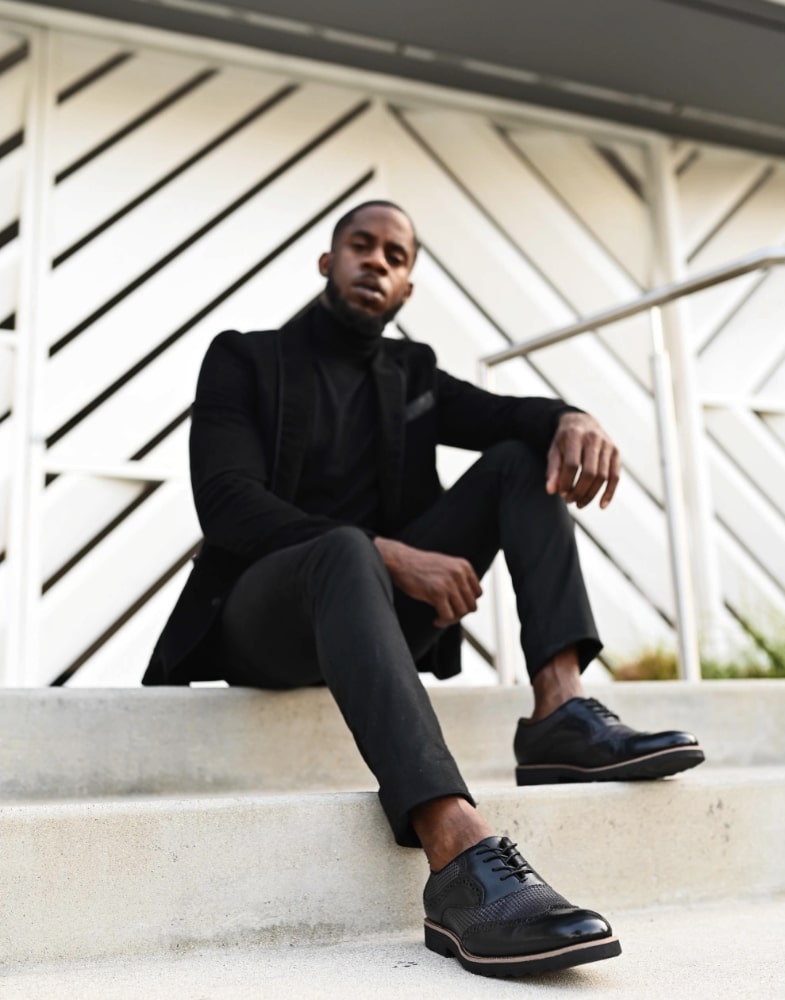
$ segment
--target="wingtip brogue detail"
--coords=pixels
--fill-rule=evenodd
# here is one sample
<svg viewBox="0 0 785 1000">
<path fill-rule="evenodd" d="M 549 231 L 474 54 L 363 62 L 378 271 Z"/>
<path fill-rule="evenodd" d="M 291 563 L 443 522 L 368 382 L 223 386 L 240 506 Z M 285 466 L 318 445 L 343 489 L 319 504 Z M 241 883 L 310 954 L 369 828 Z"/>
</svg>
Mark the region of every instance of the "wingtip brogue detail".
<svg viewBox="0 0 785 1000">
<path fill-rule="evenodd" d="M 454 957 L 469 971 L 486 976 L 517 976 L 564 968 L 619 955 L 621 948 L 607 921 L 597 913 L 573 906 L 542 879 L 517 851 L 515 844 L 505 837 L 488 837 L 461 854 L 442 870 L 431 874 L 425 888 L 425 943 L 428 948 L 446 957 Z"/>
<path fill-rule="evenodd" d="M 576 697 L 571 699 L 544 719 L 534 722 L 524 719 L 519 720 L 514 742 L 517 763 L 516 780 L 519 785 L 610 780 L 650 780 L 665 777 L 698 765 L 705 759 L 696 737 L 689 733 L 672 730 L 655 733 L 639 732 L 621 722 L 618 716 L 596 699 Z"/>
</svg>

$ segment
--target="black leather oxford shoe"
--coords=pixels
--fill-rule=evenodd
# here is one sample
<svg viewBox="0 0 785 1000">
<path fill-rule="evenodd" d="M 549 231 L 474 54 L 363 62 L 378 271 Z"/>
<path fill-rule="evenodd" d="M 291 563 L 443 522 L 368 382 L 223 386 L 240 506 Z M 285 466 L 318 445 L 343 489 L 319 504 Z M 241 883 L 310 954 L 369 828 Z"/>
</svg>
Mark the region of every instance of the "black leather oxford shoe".
<svg viewBox="0 0 785 1000">
<path fill-rule="evenodd" d="M 665 777 L 698 765 L 705 759 L 696 737 L 689 733 L 676 731 L 653 733 L 638 732 L 623 724 L 618 716 L 595 699 L 575 697 L 571 699 L 543 720 L 532 722 L 520 719 L 514 741 L 514 748 L 517 761 L 516 780 L 519 785 L 607 780 L 639 780 Z"/>
<path fill-rule="evenodd" d="M 425 943 L 428 948 L 446 957 L 455 957 L 468 971 L 487 976 L 518 976 L 565 968 L 615 956 L 621 953 L 621 947 L 606 920 L 595 912 L 575 907 L 544 882 L 516 850 L 516 846 L 507 837 L 488 837 L 460 855 L 440 871 L 430 875 L 424 891 L 425 918 Z"/>
</svg>

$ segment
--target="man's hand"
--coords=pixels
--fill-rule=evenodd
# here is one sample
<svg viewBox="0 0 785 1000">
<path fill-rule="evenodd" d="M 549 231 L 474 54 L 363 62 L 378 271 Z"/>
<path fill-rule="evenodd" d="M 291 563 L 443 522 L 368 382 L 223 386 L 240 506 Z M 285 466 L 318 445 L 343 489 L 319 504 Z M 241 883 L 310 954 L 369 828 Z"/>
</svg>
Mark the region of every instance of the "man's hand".
<svg viewBox="0 0 785 1000">
<path fill-rule="evenodd" d="M 619 480 L 621 465 L 620 452 L 594 417 L 584 413 L 566 413 L 560 419 L 547 456 L 546 479 L 546 491 L 550 494 L 558 494 L 568 503 L 575 502 L 580 509 L 590 503 L 604 484 L 606 485 L 599 505 L 603 509 L 611 502 Z"/>
<path fill-rule="evenodd" d="M 456 623 L 466 614 L 476 610 L 476 601 L 482 592 L 479 580 L 471 564 L 465 559 L 436 552 L 421 550 L 390 539 L 376 537 L 374 541 L 395 586 L 412 598 L 432 605 L 438 614 L 433 623 L 438 627 L 444 627 Z"/>
</svg>

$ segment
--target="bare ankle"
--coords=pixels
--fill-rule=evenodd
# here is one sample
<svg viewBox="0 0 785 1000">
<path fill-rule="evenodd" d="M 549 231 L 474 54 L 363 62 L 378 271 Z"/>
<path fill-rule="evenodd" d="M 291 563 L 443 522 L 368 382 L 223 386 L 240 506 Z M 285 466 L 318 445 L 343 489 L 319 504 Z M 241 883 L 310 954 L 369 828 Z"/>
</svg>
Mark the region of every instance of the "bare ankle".
<svg viewBox="0 0 785 1000">
<path fill-rule="evenodd" d="M 448 796 L 424 802 L 411 811 L 412 823 L 422 845 L 432 871 L 439 871 L 458 855 L 483 839 L 493 834 L 493 830 L 473 805 L 461 796 Z"/>
<path fill-rule="evenodd" d="M 580 664 L 576 647 L 572 645 L 559 652 L 544 665 L 535 675 L 532 682 L 534 695 L 534 710 L 531 717 L 532 721 L 538 721 L 546 717 L 573 697 L 584 697 L 584 691 L 581 678 Z"/>
</svg>

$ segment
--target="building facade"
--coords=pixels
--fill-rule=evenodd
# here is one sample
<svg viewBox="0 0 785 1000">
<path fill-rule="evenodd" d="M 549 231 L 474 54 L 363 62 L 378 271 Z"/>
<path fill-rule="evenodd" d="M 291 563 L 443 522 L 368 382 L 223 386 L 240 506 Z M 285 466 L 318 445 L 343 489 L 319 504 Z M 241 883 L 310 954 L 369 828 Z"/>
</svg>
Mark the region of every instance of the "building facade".
<svg viewBox="0 0 785 1000">
<path fill-rule="evenodd" d="M 697 139 L 495 96 L 154 28 L 31 5 L 0 4 L 0 684 L 138 684 L 153 642 L 181 587 L 200 537 L 187 482 L 188 413 L 200 360 L 218 330 L 276 327 L 320 292 L 316 260 L 337 218 L 354 202 L 378 197 L 396 200 L 411 212 L 424 248 L 414 274 L 416 293 L 399 317 L 397 334 L 432 343 L 445 369 L 474 381 L 482 356 L 785 240 L 785 162 L 779 154 Z M 706 290 L 671 310 L 665 320 L 674 363 L 697 603 L 703 628 L 729 648 L 785 629 L 785 268 L 772 268 Z M 611 664 L 651 647 L 674 647 L 675 610 L 650 364 L 651 324 L 646 314 L 512 361 L 497 372 L 500 391 L 561 396 L 595 414 L 617 439 L 625 461 L 625 478 L 611 509 L 576 512 L 580 551 Z M 466 622 L 478 677 L 497 647 L 488 607 Z M 473 457 L 446 449 L 441 457 L 445 483 L 457 476 Z"/>
</svg>

